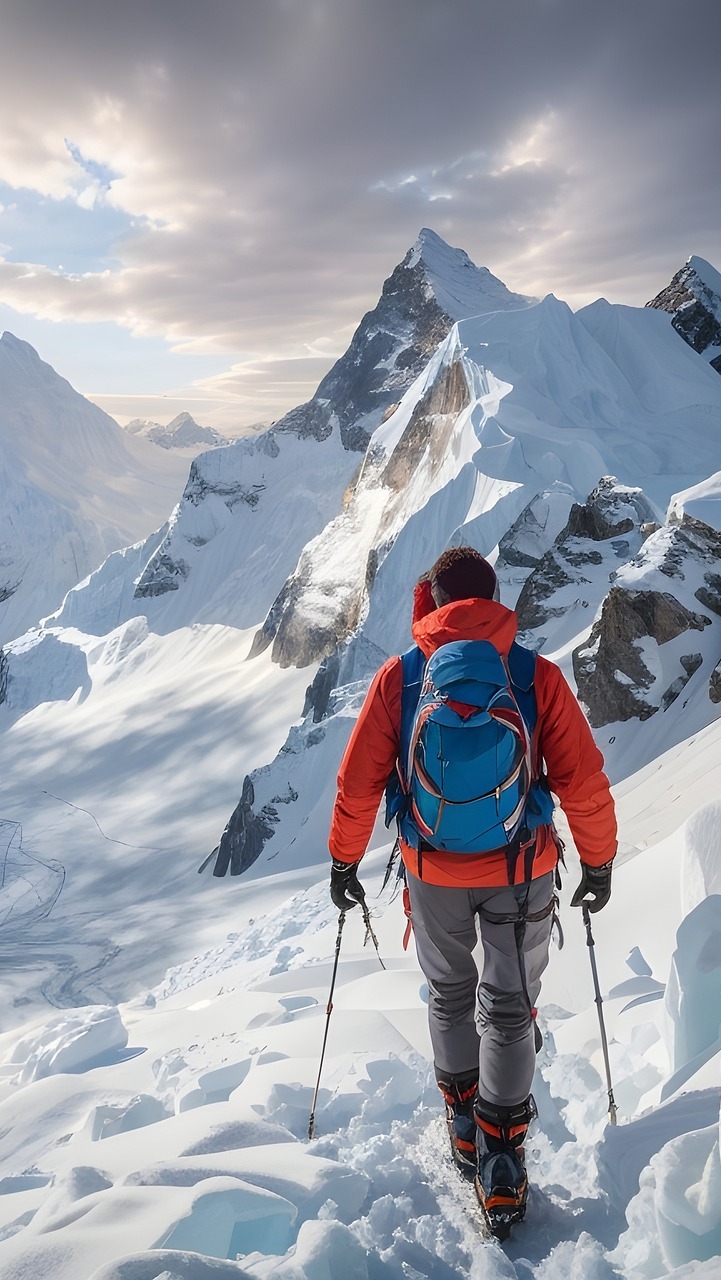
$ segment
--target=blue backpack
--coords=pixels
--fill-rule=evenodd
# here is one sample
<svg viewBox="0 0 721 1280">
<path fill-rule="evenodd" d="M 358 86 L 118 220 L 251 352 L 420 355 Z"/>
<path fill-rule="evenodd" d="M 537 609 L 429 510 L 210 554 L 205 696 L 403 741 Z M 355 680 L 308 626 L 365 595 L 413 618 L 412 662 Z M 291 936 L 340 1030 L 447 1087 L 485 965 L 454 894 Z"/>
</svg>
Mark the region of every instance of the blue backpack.
<svg viewBox="0 0 721 1280">
<path fill-rule="evenodd" d="M 517 847 L 540 826 L 551 822 L 554 805 L 545 781 L 535 775 L 532 740 L 538 712 L 533 685 L 536 655 L 514 642 L 506 663 L 490 641 L 462 640 L 442 645 L 427 661 L 417 646 L 402 655 L 403 679 L 400 743 L 397 769 L 386 789 L 386 826 L 395 816 L 402 839 L 416 850 L 424 845 L 455 854 L 475 854 Z"/>
</svg>

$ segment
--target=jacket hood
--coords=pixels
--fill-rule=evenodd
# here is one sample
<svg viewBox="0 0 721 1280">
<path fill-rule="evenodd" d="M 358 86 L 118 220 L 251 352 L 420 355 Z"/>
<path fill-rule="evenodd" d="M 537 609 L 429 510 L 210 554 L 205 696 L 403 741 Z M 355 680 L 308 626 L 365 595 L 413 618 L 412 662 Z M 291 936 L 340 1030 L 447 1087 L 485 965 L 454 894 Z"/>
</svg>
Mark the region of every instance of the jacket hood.
<svg viewBox="0 0 721 1280">
<path fill-rule="evenodd" d="M 516 637 L 517 619 L 515 612 L 495 601 L 478 598 L 452 602 L 436 609 L 429 591 L 431 611 L 423 611 L 425 601 L 422 589 L 428 584 L 421 582 L 415 592 L 412 632 L 415 642 L 427 658 L 443 644 L 459 640 L 489 640 L 501 654 L 507 654 Z"/>
</svg>

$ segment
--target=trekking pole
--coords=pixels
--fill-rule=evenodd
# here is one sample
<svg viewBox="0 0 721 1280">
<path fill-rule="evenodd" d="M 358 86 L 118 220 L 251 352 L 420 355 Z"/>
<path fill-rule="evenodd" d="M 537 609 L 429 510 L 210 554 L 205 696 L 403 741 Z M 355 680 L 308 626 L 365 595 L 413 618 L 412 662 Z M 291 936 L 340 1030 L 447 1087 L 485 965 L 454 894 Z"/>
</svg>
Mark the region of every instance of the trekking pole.
<svg viewBox="0 0 721 1280">
<path fill-rule="evenodd" d="M 365 897 L 360 900 L 366 931 L 364 942 L 364 947 L 370 937 L 374 946 L 382 969 L 385 971 L 386 967 L 381 957 L 377 938 L 372 927 L 370 913 Z"/>
<path fill-rule="evenodd" d="M 607 1039 L 602 1007 L 603 1003 L 601 993 L 595 957 L 595 946 L 591 928 L 590 914 L 588 904 L 584 902 L 582 906 L 583 917 L 585 925 L 595 992 L 595 1002 L 597 1007 L 605 1067 L 609 1105 L 608 1114 L 612 1125 L 617 1125 L 617 1107 L 615 1102 L 611 1074 Z"/>
<path fill-rule="evenodd" d="M 326 1021 L 317 1079 L 309 1118 L 308 1137 L 311 1141 L 315 1135 L 315 1110 L 317 1102 L 329 1028 L 330 1018 L 333 1008 L 333 996 L 339 960 L 343 928 L 346 914 L 342 909 L 339 916 L 333 969 L 326 1013 Z"/>
</svg>

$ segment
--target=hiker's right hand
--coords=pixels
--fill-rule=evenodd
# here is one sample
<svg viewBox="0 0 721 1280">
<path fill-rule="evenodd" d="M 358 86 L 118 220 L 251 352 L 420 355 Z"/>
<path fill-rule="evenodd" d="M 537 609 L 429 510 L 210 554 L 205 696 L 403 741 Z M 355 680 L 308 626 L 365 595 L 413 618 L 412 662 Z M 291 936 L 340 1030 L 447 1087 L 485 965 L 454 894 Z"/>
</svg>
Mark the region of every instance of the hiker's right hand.
<svg viewBox="0 0 721 1280">
<path fill-rule="evenodd" d="M 333 903 L 340 911 L 346 911 L 353 908 L 357 902 L 363 902 L 365 898 L 365 893 L 358 879 L 356 869 L 358 863 L 346 863 L 334 858 L 332 862 L 330 885 L 330 895 Z"/>
<path fill-rule="evenodd" d="M 609 901 L 611 894 L 611 881 L 613 861 L 612 860 L 599 867 L 595 867 L 582 863 L 582 878 L 571 900 L 571 906 L 578 906 L 587 905 L 589 912 L 593 914 L 601 910 Z"/>
</svg>

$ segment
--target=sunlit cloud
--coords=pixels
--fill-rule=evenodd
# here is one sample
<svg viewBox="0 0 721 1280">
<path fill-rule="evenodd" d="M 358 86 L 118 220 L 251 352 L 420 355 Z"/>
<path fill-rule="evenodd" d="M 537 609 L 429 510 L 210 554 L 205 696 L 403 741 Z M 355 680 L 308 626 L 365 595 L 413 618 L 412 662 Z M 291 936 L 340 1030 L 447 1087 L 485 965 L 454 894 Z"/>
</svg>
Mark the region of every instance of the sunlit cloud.
<svg viewBox="0 0 721 1280">
<path fill-rule="evenodd" d="M 5 0 L 0 57 L 1 296 L 22 315 L 89 324 L 119 323 L 140 342 L 161 338 L 191 365 L 194 358 L 225 355 L 234 370 L 248 361 L 257 373 L 231 376 L 228 384 L 255 420 L 286 378 L 289 395 L 308 386 L 291 372 L 299 352 L 321 362 L 338 354 L 425 223 L 522 293 L 558 293 L 576 305 L 603 292 L 616 301 L 644 303 L 692 251 L 721 261 L 715 152 L 718 7 L 708 0 L 657 21 L 657 0 L 580 7 L 576 0 L 518 0 L 513 11 L 456 0 L 451 10 L 433 0 L 333 0 L 213 1 L 180 14 L 172 0 L 94 7 L 92 23 L 81 0 Z M 678 77 L 678 48 L 694 47 L 694 75 Z M 262 379 L 268 352 L 277 360 L 277 378 Z M 54 248 L 53 225 L 63 232 Z"/>
</svg>

